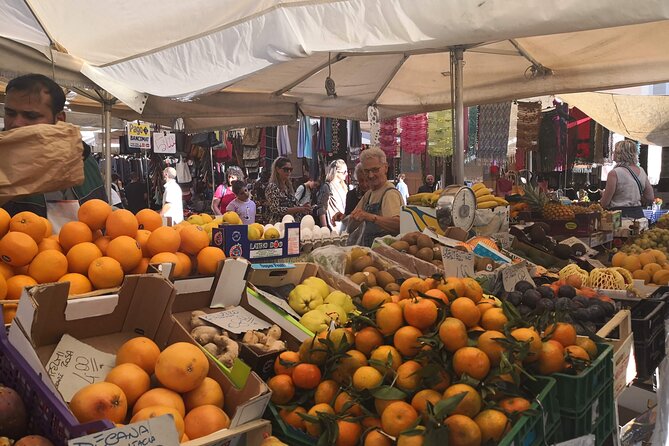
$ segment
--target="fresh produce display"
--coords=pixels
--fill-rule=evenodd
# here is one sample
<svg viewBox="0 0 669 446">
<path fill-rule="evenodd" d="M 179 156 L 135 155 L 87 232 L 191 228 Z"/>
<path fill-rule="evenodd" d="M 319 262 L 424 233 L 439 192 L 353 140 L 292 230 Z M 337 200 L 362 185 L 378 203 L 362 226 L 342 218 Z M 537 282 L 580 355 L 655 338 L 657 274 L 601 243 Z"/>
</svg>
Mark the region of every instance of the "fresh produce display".
<svg viewBox="0 0 669 446">
<path fill-rule="evenodd" d="M 288 296 L 288 302 L 292 309 L 301 316 L 300 323 L 314 333 L 319 333 L 327 329 L 332 321 L 339 324 L 343 324 L 347 322 L 349 314 L 355 311 L 351 296 L 340 291 L 332 290 L 323 279 L 315 277 L 309 277 L 291 291 Z"/>
<path fill-rule="evenodd" d="M 443 191 L 442 189 L 438 189 L 431 193 L 420 193 L 409 196 L 407 200 L 407 205 L 412 205 L 430 207 L 435 207 Z"/>
<path fill-rule="evenodd" d="M 472 189 L 475 193 L 477 204 L 477 209 L 489 209 L 494 208 L 498 206 L 508 206 L 509 202 L 502 197 L 498 197 L 494 196 L 491 190 L 486 186 L 482 183 L 476 183 L 472 185 Z"/>
<path fill-rule="evenodd" d="M 601 304 L 583 305 L 575 287 L 560 284 L 555 293 L 552 287 L 519 282 L 515 290 L 505 296 L 507 303 L 486 294 L 475 280 L 450 277 L 441 280 L 412 277 L 401 282 L 399 293 L 392 294 L 378 287 L 370 287 L 355 301 L 360 314 L 352 315 L 344 326 L 324 330 L 315 337 L 304 341 L 298 351 L 285 351 L 275 361 L 275 375 L 267 381 L 273 392 L 271 400 L 283 422 L 313 437 L 327 438 L 327 444 L 349 445 L 362 444 L 394 444 L 386 435 L 396 438 L 398 444 L 422 444 L 428 438 L 448 438 L 448 444 L 484 445 L 498 443 L 509 430 L 510 426 L 528 410 L 534 397 L 523 385 L 529 373 L 548 375 L 557 372 L 577 374 L 586 367 L 598 351 L 591 340 L 577 340 L 577 327 L 558 318 L 573 306 L 574 311 L 598 307 L 596 318 L 610 313 L 609 302 L 592 298 Z M 566 311 L 556 310 L 562 304 Z M 517 300 L 518 310 L 511 302 Z"/>
<path fill-rule="evenodd" d="M 25 405 L 20 395 L 14 389 L 0 384 L 0 444 L 8 446 L 16 445 L 23 446 L 53 446 L 52 442 L 43 436 L 37 435 L 30 435 L 29 416 Z"/>
<path fill-rule="evenodd" d="M 612 266 L 619 272 L 632 277 L 627 277 L 628 283 L 632 278 L 642 280 L 647 284 L 664 285 L 669 284 L 669 262 L 664 251 L 657 249 L 647 249 L 642 251 L 632 251 L 628 254 L 622 251 L 615 254 L 612 258 Z"/>
<path fill-rule="evenodd" d="M 548 224 L 544 222 L 537 222 L 523 229 L 514 226 L 510 228 L 510 234 L 522 242 L 562 260 L 567 260 L 573 257 L 581 257 L 587 253 L 587 247 L 582 243 L 576 243 L 569 245 L 558 242 L 559 238 L 552 237 L 548 235 L 550 228 Z M 540 263 L 531 258 L 529 259 L 536 263 Z M 522 250 L 519 246 L 513 249 Z M 529 253 L 523 253 L 527 255 L 532 255 Z M 553 265 L 544 265 L 548 267 Z"/>
<path fill-rule="evenodd" d="M 197 346 L 182 342 L 170 345 L 161 352 L 159 348 L 150 338 L 136 337 L 123 344 L 116 353 L 116 365 L 107 375 L 104 381 L 91 384 L 80 389 L 72 398 L 69 405 L 76 418 L 82 423 L 100 419 L 108 419 L 115 423 L 132 423 L 167 414 L 171 414 L 182 443 L 229 427 L 230 419 L 223 409 L 224 395 L 222 388 L 214 379 L 208 377 L 209 363 L 204 353 Z"/>
<path fill-rule="evenodd" d="M 626 253 L 640 255 L 644 250 L 653 249 L 660 251 L 666 255 L 669 253 L 669 229 L 665 229 L 657 227 L 645 231 L 636 238 L 628 241 L 629 242 L 621 247 L 621 251 Z"/>
</svg>

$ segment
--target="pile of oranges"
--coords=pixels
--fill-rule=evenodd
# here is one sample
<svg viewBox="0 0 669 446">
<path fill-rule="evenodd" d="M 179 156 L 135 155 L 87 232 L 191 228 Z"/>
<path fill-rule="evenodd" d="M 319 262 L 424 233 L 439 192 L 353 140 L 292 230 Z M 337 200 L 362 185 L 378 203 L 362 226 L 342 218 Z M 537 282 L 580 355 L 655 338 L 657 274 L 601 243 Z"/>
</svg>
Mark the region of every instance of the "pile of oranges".
<svg viewBox="0 0 669 446">
<path fill-rule="evenodd" d="M 393 296 L 379 288 L 369 288 L 358 302 L 362 315 L 352 318 L 350 326 L 327 331 L 305 341 L 297 352 L 289 351 L 280 354 L 274 365 L 275 375 L 267 382 L 273 392 L 272 399 L 285 423 L 315 437 L 326 435 L 338 446 L 361 444 L 371 446 L 393 445 L 422 445 L 426 435 L 438 431 L 448 437 L 449 446 L 474 446 L 499 442 L 509 430 L 512 423 L 531 407 L 532 396 L 523 385 L 528 373 L 550 374 L 583 365 L 598 353 L 593 341 L 578 341 L 574 327 L 562 322 L 536 328 L 517 318 L 498 299 L 484 294 L 480 285 L 473 279 L 429 279 L 409 278 L 401 284 L 399 295 Z"/>
<path fill-rule="evenodd" d="M 70 409 L 81 423 L 107 419 L 119 425 L 127 422 L 132 423 L 167 414 L 172 416 L 181 443 L 199 438 L 229 427 L 230 419 L 223 409 L 225 393 L 217 381 L 207 376 L 209 371 L 209 361 L 199 347 L 188 343 L 181 342 L 170 345 L 161 352 L 159 348 L 150 338 L 136 337 L 123 344 L 116 353 L 116 365 L 107 375 L 104 381 L 84 386 L 71 398 Z"/>
<path fill-rule="evenodd" d="M 124 275 L 145 273 L 149 263 L 175 263 L 175 277 L 184 277 L 196 272 L 203 275 L 214 275 L 219 260 L 226 258 L 221 249 L 209 246 L 209 237 L 201 227 L 190 225 L 171 227 L 163 226 L 160 214 L 150 209 L 142 209 L 136 215 L 127 210 L 114 210 L 106 202 L 95 199 L 82 204 L 78 212 L 78 221 L 72 221 L 63 225 L 58 234 L 53 234 L 51 222 L 31 212 L 21 212 L 10 218 L 9 214 L 0 207 L 0 300 L 14 300 L 19 298 L 24 287 L 41 283 L 58 282 L 70 282 L 70 295 L 84 294 L 97 289 L 115 288 L 122 283 Z"/>
</svg>

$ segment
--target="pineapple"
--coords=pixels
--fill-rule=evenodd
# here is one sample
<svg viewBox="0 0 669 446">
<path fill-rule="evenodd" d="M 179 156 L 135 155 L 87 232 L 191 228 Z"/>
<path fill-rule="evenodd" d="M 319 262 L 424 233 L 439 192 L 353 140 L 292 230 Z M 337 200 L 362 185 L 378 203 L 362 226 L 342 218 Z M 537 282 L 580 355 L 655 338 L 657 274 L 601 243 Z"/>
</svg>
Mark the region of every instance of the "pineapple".
<svg viewBox="0 0 669 446">
<path fill-rule="evenodd" d="M 549 201 L 547 195 L 541 192 L 538 187 L 534 187 L 530 185 L 528 185 L 523 188 L 525 193 L 523 199 L 534 211 L 541 211 L 548 201 Z"/>
<path fill-rule="evenodd" d="M 543 218 L 547 220 L 575 220 L 575 213 L 572 206 L 563 205 L 558 202 L 549 202 L 544 206 L 542 210 Z"/>
</svg>

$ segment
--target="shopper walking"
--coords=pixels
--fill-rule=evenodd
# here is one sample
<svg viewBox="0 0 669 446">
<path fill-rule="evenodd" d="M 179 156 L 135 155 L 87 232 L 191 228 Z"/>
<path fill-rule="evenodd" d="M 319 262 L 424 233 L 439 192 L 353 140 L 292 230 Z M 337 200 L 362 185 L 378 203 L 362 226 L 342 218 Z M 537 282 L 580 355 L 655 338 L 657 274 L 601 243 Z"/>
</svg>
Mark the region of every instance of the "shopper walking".
<svg viewBox="0 0 669 446">
<path fill-rule="evenodd" d="M 165 190 L 163 194 L 163 205 L 159 215 L 165 218 L 171 218 L 172 225 L 180 223 L 183 219 L 183 210 L 182 191 L 176 180 L 177 175 L 176 169 L 169 167 L 163 170 L 163 178 L 165 182 Z"/>
<path fill-rule="evenodd" d="M 403 204 L 406 205 L 409 196 L 409 192 L 407 184 L 404 181 L 406 177 L 405 174 L 399 174 L 398 177 L 398 181 L 396 187 L 402 197 L 403 201 Z"/>
<path fill-rule="evenodd" d="M 231 201 L 236 198 L 231 186 L 234 181 L 244 181 L 244 174 L 240 167 L 236 166 L 230 166 L 226 172 L 226 181 L 218 186 L 215 192 L 212 200 L 211 209 L 215 215 L 222 215 Z"/>
</svg>

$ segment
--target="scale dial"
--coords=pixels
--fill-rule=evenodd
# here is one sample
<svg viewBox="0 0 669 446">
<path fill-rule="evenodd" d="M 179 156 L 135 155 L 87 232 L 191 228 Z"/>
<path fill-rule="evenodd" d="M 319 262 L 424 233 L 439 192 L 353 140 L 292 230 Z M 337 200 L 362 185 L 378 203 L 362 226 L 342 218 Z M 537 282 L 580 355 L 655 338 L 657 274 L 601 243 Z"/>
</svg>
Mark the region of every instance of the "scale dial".
<svg viewBox="0 0 669 446">
<path fill-rule="evenodd" d="M 442 230 L 452 226 L 460 228 L 466 231 L 470 230 L 474 224 L 476 205 L 476 197 L 474 192 L 468 187 L 453 185 L 447 187 L 442 193 L 437 203 L 437 208 L 436 213 L 438 222 Z"/>
</svg>

